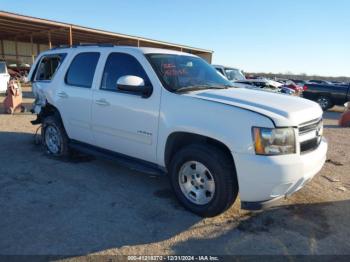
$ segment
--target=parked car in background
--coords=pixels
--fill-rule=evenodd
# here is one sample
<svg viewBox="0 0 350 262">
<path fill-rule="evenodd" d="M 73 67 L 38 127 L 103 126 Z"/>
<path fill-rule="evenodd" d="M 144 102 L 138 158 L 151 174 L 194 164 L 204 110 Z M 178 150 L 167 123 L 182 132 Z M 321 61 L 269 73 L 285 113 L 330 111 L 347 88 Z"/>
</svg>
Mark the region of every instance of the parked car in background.
<svg viewBox="0 0 350 262">
<path fill-rule="evenodd" d="M 332 85 L 332 83 L 328 81 L 324 80 L 309 80 L 305 83 L 308 84 L 317 84 L 328 85 Z"/>
<path fill-rule="evenodd" d="M 331 84 L 336 85 L 346 85 L 349 83 L 338 81 L 330 81 Z"/>
<path fill-rule="evenodd" d="M 276 81 L 263 78 L 253 78 L 247 79 L 241 70 L 236 68 L 219 65 L 213 65 L 214 68 L 223 76 L 234 84 L 234 86 L 239 87 L 252 89 L 269 91 L 274 92 L 282 93 L 292 95 L 296 93 L 293 90 L 287 87 L 283 87 L 283 85 Z"/>
<path fill-rule="evenodd" d="M 275 76 L 274 81 L 275 81 L 280 83 L 284 85 L 289 81 L 288 79 L 276 78 Z"/>
<path fill-rule="evenodd" d="M 27 82 L 27 76 L 29 72 L 30 68 L 30 65 L 28 64 L 23 63 L 18 65 L 16 64 L 12 64 L 8 65 L 8 71 L 11 77 L 11 79 L 14 79 L 21 82 Z"/>
<path fill-rule="evenodd" d="M 301 98 L 235 87 L 204 60 L 194 55 L 176 51 L 150 48 L 85 46 L 81 47 L 49 50 L 39 55 L 29 75 L 36 97 L 34 111 L 39 115 L 34 124 L 42 123 L 42 139 L 47 152 L 58 157 L 67 155 L 70 148 L 106 156 L 143 172 L 167 174 L 177 197 L 184 207 L 201 216 L 214 216 L 226 210 L 234 203 L 239 191 L 242 209 L 260 209 L 299 190 L 319 172 L 326 160 L 327 143 L 323 137 L 322 109 L 315 103 Z"/>
<path fill-rule="evenodd" d="M 258 78 L 254 79 L 250 78 L 252 79 L 248 79 L 237 81 L 235 82 L 237 83 L 244 84 L 247 88 L 252 87 L 267 89 L 273 90 L 277 90 L 281 87 L 284 86 L 278 82 L 271 80 L 270 80 L 263 78 Z"/>
<path fill-rule="evenodd" d="M 230 81 L 232 82 L 246 80 L 246 78 L 242 71 L 239 69 L 231 67 L 228 67 L 220 65 L 213 65 L 214 68 L 220 73 L 224 76 Z"/>
<path fill-rule="evenodd" d="M 306 81 L 302 80 L 295 79 L 291 79 L 291 81 L 293 81 L 296 85 L 301 86 L 303 87 L 306 83 Z"/>
<path fill-rule="evenodd" d="M 300 86 L 293 82 L 294 81 L 288 80 L 287 80 L 283 86 L 291 89 L 295 91 L 296 93 L 301 94 L 304 90 L 303 86 Z"/>
<path fill-rule="evenodd" d="M 259 89 L 261 90 L 273 92 L 286 94 L 291 95 L 295 95 L 296 92 L 290 88 L 276 81 L 268 79 L 262 78 L 258 78 L 254 79 L 248 79 L 234 82 L 235 85 L 239 84 L 246 88 L 250 88 Z"/>
<path fill-rule="evenodd" d="M 2 93 L 6 92 L 7 88 L 10 78 L 6 64 L 6 62 L 4 61 L 0 61 L 0 93 Z"/>
<path fill-rule="evenodd" d="M 335 105 L 339 105 L 343 106 L 343 104 L 350 100 L 350 84 L 344 85 L 319 84 L 308 83 L 304 86 L 303 97 L 315 101 L 320 105 L 323 110 L 327 110 L 331 108 Z"/>
</svg>

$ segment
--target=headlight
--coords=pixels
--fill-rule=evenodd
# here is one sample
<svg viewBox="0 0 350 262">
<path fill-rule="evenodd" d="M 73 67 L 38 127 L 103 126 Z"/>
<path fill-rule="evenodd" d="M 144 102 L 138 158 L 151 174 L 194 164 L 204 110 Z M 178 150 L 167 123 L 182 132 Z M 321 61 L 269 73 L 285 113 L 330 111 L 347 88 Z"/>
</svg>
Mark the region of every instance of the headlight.
<svg viewBox="0 0 350 262">
<path fill-rule="evenodd" d="M 295 133 L 293 128 L 269 128 L 253 127 L 252 130 L 253 139 L 255 147 L 255 151 L 257 155 L 278 155 L 291 154 L 296 153 Z"/>
</svg>

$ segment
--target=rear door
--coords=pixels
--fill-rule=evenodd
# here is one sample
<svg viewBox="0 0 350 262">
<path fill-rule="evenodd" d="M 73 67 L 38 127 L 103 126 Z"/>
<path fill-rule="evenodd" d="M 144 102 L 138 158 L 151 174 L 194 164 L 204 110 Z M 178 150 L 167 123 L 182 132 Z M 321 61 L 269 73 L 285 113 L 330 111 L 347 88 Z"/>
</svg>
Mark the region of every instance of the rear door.
<svg viewBox="0 0 350 262">
<path fill-rule="evenodd" d="M 91 144 L 93 142 L 93 138 L 91 130 L 91 115 L 92 93 L 92 88 L 94 84 L 94 78 L 97 65 L 100 56 L 100 52 L 80 52 L 75 55 L 67 69 L 64 75 L 60 77 L 60 82 L 55 90 L 55 104 L 59 111 L 63 120 L 63 122 L 69 138 L 82 142 Z"/>
<path fill-rule="evenodd" d="M 160 98 L 160 89 L 150 82 L 155 75 L 145 57 L 140 54 L 131 54 L 119 52 L 115 53 L 106 54 L 106 60 L 101 78 L 98 88 L 94 91 L 92 109 L 92 128 L 94 136 L 94 142 L 96 146 L 119 153 L 151 162 L 156 162 L 156 154 L 157 132 L 159 114 Z M 143 98 L 139 94 L 118 90 L 116 83 L 119 78 L 128 75 L 137 76 L 144 79 L 146 85 L 153 86 L 153 91 L 151 96 L 147 98 Z"/>
</svg>

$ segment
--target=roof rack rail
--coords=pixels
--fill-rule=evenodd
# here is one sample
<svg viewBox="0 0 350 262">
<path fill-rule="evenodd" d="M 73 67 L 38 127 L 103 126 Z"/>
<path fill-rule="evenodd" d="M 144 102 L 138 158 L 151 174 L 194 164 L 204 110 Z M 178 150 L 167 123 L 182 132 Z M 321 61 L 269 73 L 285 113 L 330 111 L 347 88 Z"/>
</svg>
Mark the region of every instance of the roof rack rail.
<svg viewBox="0 0 350 262">
<path fill-rule="evenodd" d="M 54 50 L 59 49 L 70 48 L 70 46 L 68 45 L 60 45 L 56 47 L 54 47 L 48 50 Z"/>
<path fill-rule="evenodd" d="M 51 48 L 50 50 L 53 50 L 66 48 L 70 48 L 87 47 L 93 46 L 106 47 L 114 47 L 115 45 L 111 43 L 88 43 L 84 44 L 84 43 L 82 44 L 76 44 L 71 46 L 69 45 L 59 45 L 61 46 Z"/>
</svg>

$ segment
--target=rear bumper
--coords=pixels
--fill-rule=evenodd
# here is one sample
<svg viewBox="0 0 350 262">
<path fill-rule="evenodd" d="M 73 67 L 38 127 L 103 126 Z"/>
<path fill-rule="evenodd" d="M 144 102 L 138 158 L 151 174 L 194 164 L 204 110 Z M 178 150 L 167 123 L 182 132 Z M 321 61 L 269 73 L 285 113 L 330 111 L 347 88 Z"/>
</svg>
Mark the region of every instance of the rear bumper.
<svg viewBox="0 0 350 262">
<path fill-rule="evenodd" d="M 263 156 L 243 154 L 233 154 L 235 161 L 242 205 L 243 209 L 255 210 L 265 208 L 272 205 L 281 198 L 286 197 L 299 190 L 319 172 L 325 163 L 328 145 L 324 137 L 318 148 L 311 152 L 302 155 L 268 156 Z"/>
</svg>

